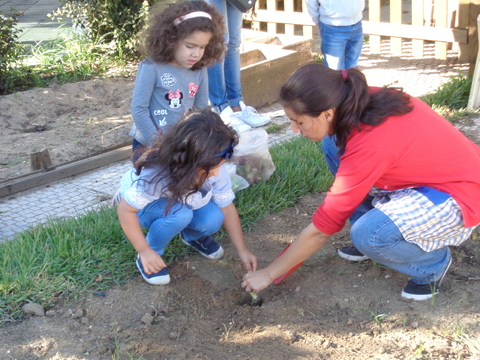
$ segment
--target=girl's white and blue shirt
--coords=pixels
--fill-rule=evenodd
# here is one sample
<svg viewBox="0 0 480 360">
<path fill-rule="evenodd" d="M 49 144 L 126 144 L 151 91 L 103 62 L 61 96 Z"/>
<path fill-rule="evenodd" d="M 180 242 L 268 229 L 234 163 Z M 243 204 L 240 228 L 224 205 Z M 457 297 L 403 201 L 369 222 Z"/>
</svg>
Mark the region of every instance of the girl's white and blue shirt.
<svg viewBox="0 0 480 360">
<path fill-rule="evenodd" d="M 161 198 L 169 198 L 171 195 L 167 187 L 169 179 L 163 179 L 157 183 L 148 182 L 159 173 L 159 168 L 142 169 L 140 176 L 136 175 L 134 168 L 124 174 L 121 180 L 120 191 L 120 198 L 123 198 L 128 204 L 137 209 L 141 210 L 152 202 Z M 225 207 L 231 204 L 235 197 L 232 187 L 230 177 L 224 165 L 219 168 L 219 175 L 208 178 L 203 184 L 199 191 L 185 198 L 180 201 L 193 210 L 197 210 L 212 201 L 221 208 Z"/>
</svg>

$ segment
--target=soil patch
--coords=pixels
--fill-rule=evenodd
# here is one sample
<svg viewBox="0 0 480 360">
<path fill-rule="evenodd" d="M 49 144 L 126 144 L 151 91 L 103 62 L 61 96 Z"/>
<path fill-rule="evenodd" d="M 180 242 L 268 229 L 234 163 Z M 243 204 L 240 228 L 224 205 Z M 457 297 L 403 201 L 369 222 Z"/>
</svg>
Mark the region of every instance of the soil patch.
<svg viewBox="0 0 480 360">
<path fill-rule="evenodd" d="M 454 263 L 435 302 L 416 302 L 400 298 L 401 290 L 408 280 L 406 276 L 368 261 L 357 263 L 346 262 L 336 254 L 336 249 L 349 243 L 348 229 L 343 230 L 283 282 L 259 293 L 264 303 L 260 306 L 249 306 L 249 295 L 239 287 L 244 272 L 232 246 L 226 241 L 222 242 L 227 252 L 223 260 L 213 262 L 195 254 L 181 259 L 170 266 L 172 282 L 164 287 L 146 284 L 139 275 L 128 284 L 114 287 L 103 293 L 86 293 L 80 301 L 70 303 L 59 298 L 56 305 L 47 311 L 45 316 L 29 316 L 19 324 L 6 324 L 2 328 L 0 359 L 220 359 L 468 359 L 480 359 L 480 234 L 454 250 Z M 252 232 L 246 234 L 247 245 L 258 257 L 263 268 L 310 222 L 310 216 L 321 201 L 322 194 L 310 194 L 295 206 L 263 218 Z"/>
<path fill-rule="evenodd" d="M 0 142 L 0 181 L 31 173 L 30 157 L 32 153 L 48 149 L 53 165 L 57 165 L 88 156 L 94 152 L 132 140 L 128 135 L 132 120 L 130 109 L 130 104 L 134 81 L 133 77 L 124 78 L 120 77 L 81 82 L 31 90 L 0 97 L 0 129 L 2 129 L 2 138 Z"/>
</svg>

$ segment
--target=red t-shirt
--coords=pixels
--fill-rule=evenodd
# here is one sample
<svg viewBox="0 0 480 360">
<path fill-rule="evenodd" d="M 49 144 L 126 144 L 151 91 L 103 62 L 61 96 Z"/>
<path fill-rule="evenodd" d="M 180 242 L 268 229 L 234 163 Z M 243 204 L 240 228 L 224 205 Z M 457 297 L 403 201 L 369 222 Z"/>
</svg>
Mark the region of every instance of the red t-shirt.
<svg viewBox="0 0 480 360">
<path fill-rule="evenodd" d="M 480 223 L 480 148 L 467 138 L 449 122 L 436 113 L 427 105 L 418 99 L 411 97 L 412 111 L 405 115 L 388 117 L 385 122 L 378 126 L 363 126 L 362 131 L 354 130 L 347 140 L 345 151 L 340 160 L 340 165 L 333 184 L 324 201 L 313 216 L 312 220 L 316 228 L 326 234 L 334 234 L 343 228 L 347 219 L 362 202 L 371 188 L 375 186 L 385 190 L 395 190 L 417 186 L 427 186 L 450 194 L 457 202 L 461 209 L 466 227 L 472 227 Z"/>
</svg>

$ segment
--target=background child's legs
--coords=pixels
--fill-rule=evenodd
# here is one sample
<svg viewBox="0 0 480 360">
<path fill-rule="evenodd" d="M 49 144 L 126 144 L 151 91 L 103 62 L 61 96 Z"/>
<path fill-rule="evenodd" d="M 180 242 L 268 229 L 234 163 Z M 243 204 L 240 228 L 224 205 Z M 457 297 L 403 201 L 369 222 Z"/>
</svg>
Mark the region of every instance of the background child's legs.
<svg viewBox="0 0 480 360">
<path fill-rule="evenodd" d="M 181 236 L 185 241 L 189 242 L 197 240 L 204 236 L 210 235 L 218 231 L 223 224 L 224 216 L 220 208 L 212 200 L 208 204 L 201 208 L 193 211 L 193 216 L 190 223 L 181 231 Z"/>
<path fill-rule="evenodd" d="M 168 200 L 169 199 L 162 198 L 161 199 L 154 201 L 138 212 L 138 218 L 141 225 L 142 226 L 149 229 L 146 238 L 151 248 L 156 251 L 159 255 L 163 255 L 165 248 L 169 242 L 189 224 L 191 223 L 193 216 L 193 211 L 186 206 L 176 202 L 171 209 L 168 215 L 165 215 L 165 210 Z"/>
<path fill-rule="evenodd" d="M 356 67 L 358 64 L 362 49 L 364 40 L 363 30 L 361 20 L 356 24 L 351 26 L 351 36 L 346 45 L 345 54 L 345 68 L 347 69 L 351 67 Z"/>
<path fill-rule="evenodd" d="M 240 67 L 240 53 L 239 49 L 241 44 L 241 30 L 243 14 L 226 0 L 213 0 L 212 4 L 223 16 L 227 30 L 224 37 L 228 47 L 228 51 L 225 59 L 221 62 L 208 69 L 209 87 L 209 94 L 211 105 L 218 107 L 219 111 L 223 110 L 228 106 L 230 101 L 230 106 L 239 106 L 239 101 L 243 101 L 242 94 Z"/>
<path fill-rule="evenodd" d="M 413 281 L 418 284 L 428 284 L 437 280 L 447 267 L 451 257 L 450 250 L 446 247 L 429 252 L 423 250 L 415 244 L 405 241 L 398 228 L 388 216 L 378 209 L 373 209 L 358 219 L 352 227 L 350 235 L 353 243 L 358 250 L 372 260 L 398 271 L 411 276 Z"/>
<path fill-rule="evenodd" d="M 338 170 L 340 163 L 340 154 L 338 153 L 338 149 L 335 144 L 336 136 L 326 136 L 321 142 L 322 151 L 324 155 L 327 165 L 332 174 L 335 176 Z"/>
<path fill-rule="evenodd" d="M 243 101 L 241 79 L 240 62 L 241 31 L 243 19 L 243 13 L 230 3 L 231 2 L 226 1 L 227 5 L 228 29 L 229 34 L 228 51 L 224 61 L 225 61 L 224 67 L 227 98 L 231 107 L 238 107 L 240 101 Z"/>
<path fill-rule="evenodd" d="M 347 42 L 350 36 L 350 32 L 346 28 L 350 27 L 327 25 L 320 22 L 321 50 L 324 56 L 324 65 L 326 65 L 334 70 L 345 69 L 345 53 Z"/>
</svg>

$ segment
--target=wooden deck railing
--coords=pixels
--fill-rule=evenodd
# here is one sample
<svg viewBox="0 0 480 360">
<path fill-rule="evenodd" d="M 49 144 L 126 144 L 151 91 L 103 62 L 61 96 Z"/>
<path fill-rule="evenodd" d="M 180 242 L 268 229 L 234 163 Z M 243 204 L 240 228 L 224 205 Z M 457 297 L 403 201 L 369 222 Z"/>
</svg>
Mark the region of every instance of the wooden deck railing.
<svg viewBox="0 0 480 360">
<path fill-rule="evenodd" d="M 459 48 L 459 57 L 463 60 L 473 60 L 476 56 L 478 46 L 476 38 L 476 18 L 480 12 L 480 0 L 472 0 L 467 3 L 465 0 L 424 0 L 390 0 L 387 5 L 382 5 L 382 0 L 366 0 L 366 9 L 363 22 L 364 33 L 369 35 L 371 53 L 380 53 L 381 37 L 390 37 L 390 48 L 393 55 L 402 55 L 402 39 L 411 39 L 413 56 L 423 57 L 424 41 L 434 41 L 436 48 L 435 58 L 440 59 L 447 59 L 447 50 L 452 44 Z M 301 35 L 312 38 L 314 24 L 308 14 L 304 0 L 258 0 L 253 14 L 247 14 L 246 18 L 252 21 L 252 29 L 275 33 L 283 33 L 289 35 Z"/>
</svg>

